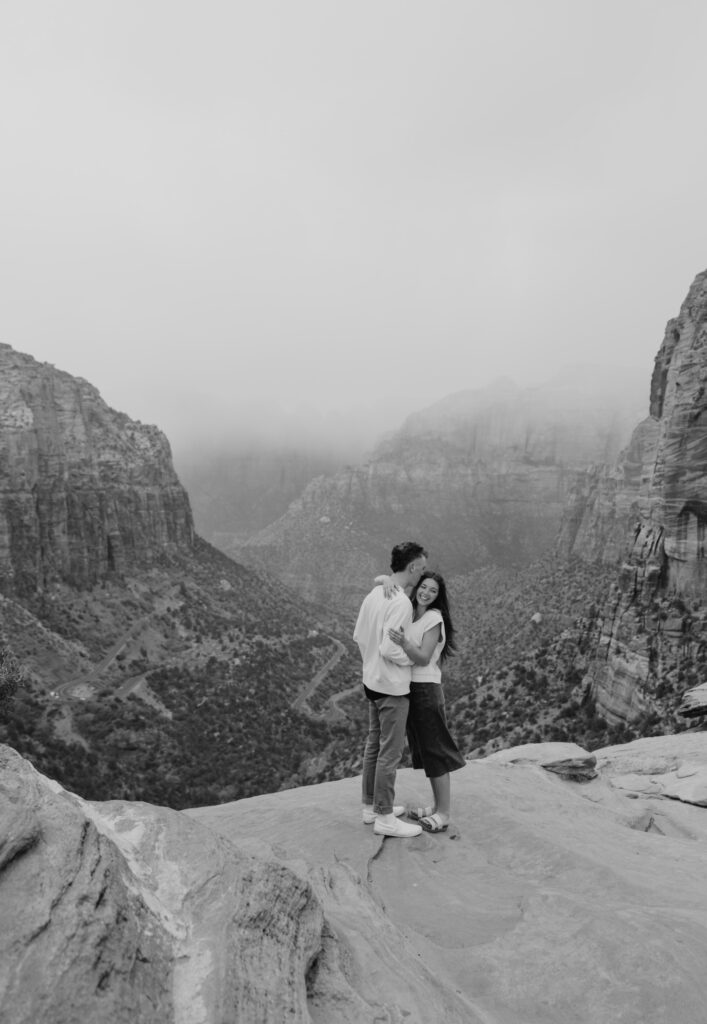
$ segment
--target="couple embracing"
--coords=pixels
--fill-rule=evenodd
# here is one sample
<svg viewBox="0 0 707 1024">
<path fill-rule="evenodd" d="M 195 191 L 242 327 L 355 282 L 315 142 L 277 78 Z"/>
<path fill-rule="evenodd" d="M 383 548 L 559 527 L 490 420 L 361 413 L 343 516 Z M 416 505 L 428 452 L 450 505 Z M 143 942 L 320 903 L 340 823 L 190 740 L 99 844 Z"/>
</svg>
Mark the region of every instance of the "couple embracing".
<svg viewBox="0 0 707 1024">
<path fill-rule="evenodd" d="M 353 633 L 363 660 L 363 682 L 369 710 L 369 730 L 364 751 L 362 778 L 363 821 L 379 835 L 406 838 L 418 835 L 423 831 L 442 832 L 448 828 L 450 809 L 450 773 L 466 764 L 447 728 L 441 678 L 441 663 L 455 649 L 444 578 L 426 569 L 427 552 L 417 543 L 409 541 L 392 548 L 390 576 L 377 577 L 377 585 L 363 601 Z M 433 805 L 408 809 L 394 803 L 396 773 L 407 736 L 414 768 L 423 768 L 432 785 Z M 415 820 L 415 824 L 399 820 L 404 813 Z"/>
</svg>

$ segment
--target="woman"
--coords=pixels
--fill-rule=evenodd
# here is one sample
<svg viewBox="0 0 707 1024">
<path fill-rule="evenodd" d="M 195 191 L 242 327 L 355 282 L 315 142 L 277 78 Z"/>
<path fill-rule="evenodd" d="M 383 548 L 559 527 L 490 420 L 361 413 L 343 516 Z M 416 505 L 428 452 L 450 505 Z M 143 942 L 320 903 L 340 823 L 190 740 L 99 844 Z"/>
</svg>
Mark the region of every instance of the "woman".
<svg viewBox="0 0 707 1024">
<path fill-rule="evenodd" d="M 450 819 L 450 773 L 464 766 L 465 761 L 447 727 L 444 698 L 441 682 L 441 664 L 455 651 L 454 630 L 451 620 L 445 582 L 439 573 L 426 571 L 411 594 L 414 613 L 413 622 L 407 631 L 392 629 L 387 632 L 393 641 L 400 645 L 413 664 L 407 734 L 414 769 L 423 769 L 431 784 L 433 795 L 433 805 L 409 810 L 408 815 L 418 821 L 427 832 L 442 832 L 447 830 Z"/>
</svg>

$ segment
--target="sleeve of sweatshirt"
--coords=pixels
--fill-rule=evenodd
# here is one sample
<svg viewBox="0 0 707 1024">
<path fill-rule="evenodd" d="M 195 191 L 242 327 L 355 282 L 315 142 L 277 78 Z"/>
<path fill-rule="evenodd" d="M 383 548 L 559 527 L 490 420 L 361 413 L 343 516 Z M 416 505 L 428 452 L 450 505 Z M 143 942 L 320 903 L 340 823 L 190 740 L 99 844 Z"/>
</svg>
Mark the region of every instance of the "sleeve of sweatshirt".
<svg viewBox="0 0 707 1024">
<path fill-rule="evenodd" d="M 412 607 L 408 601 L 394 601 L 386 615 L 383 624 L 383 634 L 379 650 L 382 657 L 401 666 L 409 666 L 413 664 L 401 647 L 393 642 L 388 635 L 388 630 L 392 628 L 407 630 L 412 622 Z"/>
<path fill-rule="evenodd" d="M 363 609 L 361 609 L 358 615 L 353 634 L 353 639 L 358 645 L 360 650 L 362 650 L 362 623 Z"/>
</svg>

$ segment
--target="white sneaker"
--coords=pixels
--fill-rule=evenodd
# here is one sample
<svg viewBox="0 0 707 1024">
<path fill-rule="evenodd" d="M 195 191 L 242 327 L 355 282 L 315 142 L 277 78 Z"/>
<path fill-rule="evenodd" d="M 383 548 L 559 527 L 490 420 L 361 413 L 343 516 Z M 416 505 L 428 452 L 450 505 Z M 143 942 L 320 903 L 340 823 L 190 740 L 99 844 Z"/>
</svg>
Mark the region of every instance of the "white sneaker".
<svg viewBox="0 0 707 1024">
<path fill-rule="evenodd" d="M 411 838 L 421 834 L 422 830 L 422 826 L 415 824 L 410 824 L 396 819 L 391 822 L 385 818 L 377 817 L 373 826 L 373 830 L 375 834 L 392 837 L 407 838 Z"/>
<path fill-rule="evenodd" d="M 362 822 L 365 824 L 373 824 L 376 818 L 376 814 L 373 810 L 369 810 L 364 807 L 362 814 Z M 405 805 L 397 805 L 393 807 L 393 815 L 398 817 L 404 814 L 406 809 Z"/>
</svg>

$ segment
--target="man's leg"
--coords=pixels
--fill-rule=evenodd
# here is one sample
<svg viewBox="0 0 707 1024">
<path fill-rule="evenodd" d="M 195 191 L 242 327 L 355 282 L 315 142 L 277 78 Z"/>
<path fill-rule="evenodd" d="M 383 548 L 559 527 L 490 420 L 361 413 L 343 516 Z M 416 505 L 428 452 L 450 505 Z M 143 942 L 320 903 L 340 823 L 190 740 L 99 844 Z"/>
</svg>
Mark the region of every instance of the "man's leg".
<svg viewBox="0 0 707 1024">
<path fill-rule="evenodd" d="M 373 802 L 374 810 L 377 815 L 389 815 L 393 814 L 396 772 L 402 757 L 406 734 L 406 726 L 409 702 L 407 697 L 386 696 L 376 701 L 379 730 L 379 746 L 374 783 Z"/>
<path fill-rule="evenodd" d="M 367 806 L 372 805 L 374 800 L 374 791 L 376 771 L 380 742 L 380 725 L 377 707 L 377 702 L 369 700 L 369 730 L 364 749 L 362 771 L 362 803 Z"/>
</svg>

